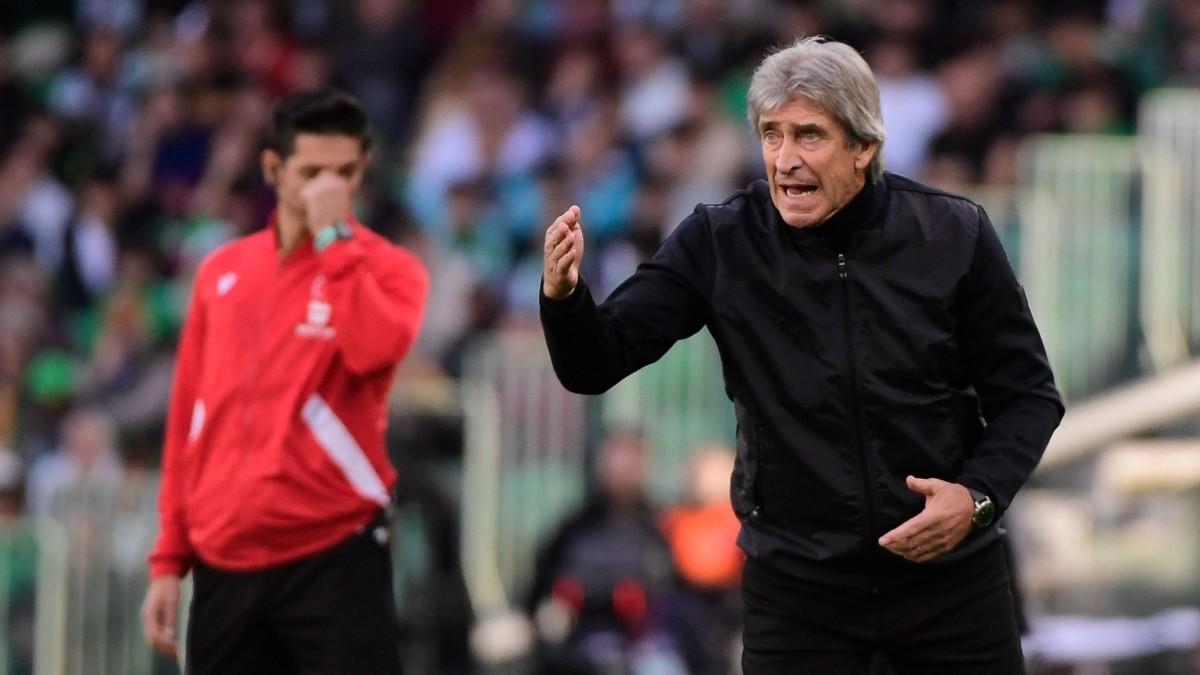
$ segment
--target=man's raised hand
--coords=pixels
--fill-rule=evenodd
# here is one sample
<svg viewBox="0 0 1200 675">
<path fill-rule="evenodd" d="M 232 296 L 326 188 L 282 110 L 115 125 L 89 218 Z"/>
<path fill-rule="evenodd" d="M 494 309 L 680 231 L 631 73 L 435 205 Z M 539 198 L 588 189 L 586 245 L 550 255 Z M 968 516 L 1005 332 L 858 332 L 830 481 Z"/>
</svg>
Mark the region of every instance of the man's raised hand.
<svg viewBox="0 0 1200 675">
<path fill-rule="evenodd" d="M 558 217 L 546 232 L 544 250 L 543 293 L 550 299 L 564 299 L 574 292 L 579 280 L 579 267 L 584 253 L 584 239 L 580 221 L 581 211 L 577 205 L 572 205 L 568 210 Z"/>
</svg>

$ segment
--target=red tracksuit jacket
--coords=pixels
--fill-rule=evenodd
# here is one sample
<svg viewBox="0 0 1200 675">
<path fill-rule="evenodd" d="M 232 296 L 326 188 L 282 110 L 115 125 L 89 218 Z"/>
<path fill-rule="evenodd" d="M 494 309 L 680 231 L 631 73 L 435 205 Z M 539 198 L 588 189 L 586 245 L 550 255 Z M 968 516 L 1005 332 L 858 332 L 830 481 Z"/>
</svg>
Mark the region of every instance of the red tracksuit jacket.
<svg viewBox="0 0 1200 675">
<path fill-rule="evenodd" d="M 388 500 L 395 475 L 385 452 L 386 399 L 397 365 L 417 336 L 428 287 L 427 273 L 417 258 L 354 222 L 352 239 L 334 242 L 320 254 L 306 241 L 285 258 L 279 258 L 274 220 L 267 229 L 227 244 L 210 255 L 198 270 L 180 344 L 167 423 L 160 502 L 161 532 L 149 559 L 151 575 L 183 574 L 197 558 L 216 568 L 234 571 L 261 569 L 294 560 L 333 546 L 367 523 Z"/>
</svg>

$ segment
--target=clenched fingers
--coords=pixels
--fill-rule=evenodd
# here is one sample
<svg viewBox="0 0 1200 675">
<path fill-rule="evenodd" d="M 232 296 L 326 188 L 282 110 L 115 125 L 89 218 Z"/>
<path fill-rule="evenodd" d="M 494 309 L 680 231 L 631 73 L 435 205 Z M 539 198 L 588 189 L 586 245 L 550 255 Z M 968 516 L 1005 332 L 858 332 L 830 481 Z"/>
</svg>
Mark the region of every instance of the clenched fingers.
<svg viewBox="0 0 1200 675">
<path fill-rule="evenodd" d="M 142 612 L 143 627 L 147 640 L 155 650 L 168 656 L 174 657 L 177 652 L 177 647 L 175 631 L 177 603 L 168 598 L 158 598 L 150 597 L 144 606 Z"/>
</svg>

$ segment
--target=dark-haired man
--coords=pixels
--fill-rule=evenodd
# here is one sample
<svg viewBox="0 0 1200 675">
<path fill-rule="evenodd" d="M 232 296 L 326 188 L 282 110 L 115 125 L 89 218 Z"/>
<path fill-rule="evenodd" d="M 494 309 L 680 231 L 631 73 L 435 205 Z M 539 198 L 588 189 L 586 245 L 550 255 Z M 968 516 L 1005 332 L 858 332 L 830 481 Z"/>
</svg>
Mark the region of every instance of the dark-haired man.
<svg viewBox="0 0 1200 675">
<path fill-rule="evenodd" d="M 162 652 L 173 655 L 180 578 L 191 570 L 195 587 L 188 632 L 187 670 L 190 674 L 335 673 L 399 673 L 385 512 L 395 475 L 384 448 L 385 402 L 395 368 L 417 335 L 428 286 L 426 271 L 416 258 L 357 223 L 349 209 L 371 155 L 367 115 L 353 98 L 329 89 L 291 96 L 276 108 L 271 139 L 261 158 L 263 174 L 278 196 L 278 207 L 266 229 L 228 244 L 207 257 L 198 271 L 180 346 L 168 417 L 160 504 L 161 532 L 150 558 L 152 580 L 142 612 L 147 639 Z"/>
</svg>

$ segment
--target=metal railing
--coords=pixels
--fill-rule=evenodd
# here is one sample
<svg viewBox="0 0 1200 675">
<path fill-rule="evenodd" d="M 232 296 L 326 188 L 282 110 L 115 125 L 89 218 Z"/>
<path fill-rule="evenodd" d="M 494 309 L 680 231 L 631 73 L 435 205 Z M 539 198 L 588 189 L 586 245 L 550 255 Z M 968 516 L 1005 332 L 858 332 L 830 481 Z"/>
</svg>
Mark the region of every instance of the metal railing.
<svg viewBox="0 0 1200 675">
<path fill-rule="evenodd" d="M 1140 102 L 1138 131 L 1139 155 L 1143 183 L 1141 269 L 1142 322 L 1149 356 L 1154 367 L 1159 368 L 1172 365 L 1200 352 L 1200 89 L 1167 89 L 1148 93 Z"/>
<path fill-rule="evenodd" d="M 475 349 L 467 362 L 462 388 L 466 418 L 461 541 L 462 566 L 468 592 L 477 615 L 486 615 L 510 607 L 528 576 L 540 536 L 582 498 L 585 485 L 584 458 L 587 437 L 585 399 L 565 392 L 553 374 L 540 331 L 505 331 Z"/>
<path fill-rule="evenodd" d="M 1019 187 L 1020 273 L 1060 387 L 1069 398 L 1093 392 L 1128 375 L 1134 355 L 1133 321 L 1137 279 L 1135 262 L 1138 241 L 1132 219 L 1134 182 L 1137 169 L 1136 144 L 1132 138 L 1100 136 L 1046 136 L 1027 139 L 1020 152 L 1023 179 Z"/>
<path fill-rule="evenodd" d="M 78 483 L 56 494 L 48 514 L 10 524 L 0 536 L 0 620 L 5 624 L 0 649 L 0 675 L 31 673 L 38 675 L 150 675 L 154 670 L 154 658 L 143 640 L 138 613 L 146 585 L 145 555 L 156 533 L 156 475 L 136 475 L 119 484 Z"/>
</svg>

